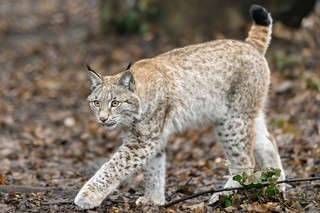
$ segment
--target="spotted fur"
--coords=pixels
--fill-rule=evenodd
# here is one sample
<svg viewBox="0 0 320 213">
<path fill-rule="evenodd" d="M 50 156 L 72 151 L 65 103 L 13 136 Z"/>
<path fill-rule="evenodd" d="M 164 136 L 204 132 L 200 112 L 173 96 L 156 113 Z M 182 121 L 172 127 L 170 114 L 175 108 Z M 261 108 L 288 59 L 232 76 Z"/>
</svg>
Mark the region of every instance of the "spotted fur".
<svg viewBox="0 0 320 213">
<path fill-rule="evenodd" d="M 162 204 L 166 201 L 164 196 L 165 180 L 165 148 L 167 139 L 173 134 L 179 131 L 183 131 L 195 125 L 206 124 L 213 126 L 223 149 L 226 158 L 230 164 L 230 176 L 245 171 L 250 172 L 255 164 L 255 160 L 263 167 L 276 167 L 282 170 L 282 180 L 284 175 L 276 145 L 267 130 L 263 110 L 266 102 L 270 79 L 270 71 L 264 55 L 271 38 L 272 18 L 261 6 L 256 6 L 251 9 L 254 18 L 259 17 L 259 23 L 254 23 L 248 37 L 245 42 L 232 40 L 218 40 L 176 49 L 153 58 L 139 61 L 130 66 L 125 71 L 113 76 L 101 76 L 90 68 L 88 73 L 92 83 L 92 92 L 87 99 L 98 123 L 112 129 L 119 124 L 123 129 L 123 144 L 120 148 L 81 189 L 75 199 L 76 205 L 83 209 L 89 209 L 100 205 L 102 201 L 126 179 L 141 168 L 145 179 L 145 195 L 137 200 L 137 203 L 145 203 L 148 199 L 157 204 Z M 229 178 L 225 187 L 236 186 L 236 182 Z M 216 200 L 218 196 L 213 196 L 211 202 Z"/>
</svg>

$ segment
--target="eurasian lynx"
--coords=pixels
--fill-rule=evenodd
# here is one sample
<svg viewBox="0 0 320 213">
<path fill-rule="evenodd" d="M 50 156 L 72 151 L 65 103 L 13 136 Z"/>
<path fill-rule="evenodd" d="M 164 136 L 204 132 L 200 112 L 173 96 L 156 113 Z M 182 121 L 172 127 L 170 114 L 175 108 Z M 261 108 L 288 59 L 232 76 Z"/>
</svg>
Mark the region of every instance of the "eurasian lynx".
<svg viewBox="0 0 320 213">
<path fill-rule="evenodd" d="M 252 170 L 256 161 L 262 168 L 269 167 L 281 168 L 282 174 L 281 179 L 285 178 L 276 144 L 268 132 L 263 112 L 267 97 L 270 79 L 270 71 L 264 55 L 271 39 L 272 19 L 269 13 L 260 6 L 254 5 L 249 9 L 254 22 L 246 41 L 224 40 L 218 40 L 177 49 L 160 55 L 154 58 L 138 61 L 126 70 L 114 76 L 102 76 L 89 68 L 89 76 L 92 82 L 92 93 L 87 97 L 91 108 L 99 124 L 111 128 L 120 125 L 123 129 L 123 143 L 118 152 L 115 153 L 81 189 L 75 199 L 75 204 L 84 209 L 89 209 L 100 205 L 102 201 L 126 179 L 138 170 L 142 169 L 145 181 L 145 195 L 136 201 L 141 204 L 149 199 L 157 204 L 164 204 L 165 200 L 164 192 L 165 188 L 165 148 L 168 137 L 177 131 L 181 131 L 198 124 L 208 124 L 213 126 L 223 149 L 226 158 L 230 164 L 230 175 Z M 224 187 L 239 186 L 230 177 Z M 217 200 L 216 195 L 211 198 L 211 203 Z"/>
</svg>

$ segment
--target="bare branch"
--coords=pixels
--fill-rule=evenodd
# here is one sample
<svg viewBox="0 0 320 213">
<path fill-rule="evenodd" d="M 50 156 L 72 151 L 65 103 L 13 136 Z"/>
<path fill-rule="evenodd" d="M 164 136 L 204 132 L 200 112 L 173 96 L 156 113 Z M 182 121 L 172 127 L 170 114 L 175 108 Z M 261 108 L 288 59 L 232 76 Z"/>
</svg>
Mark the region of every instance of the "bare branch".
<svg viewBox="0 0 320 213">
<path fill-rule="evenodd" d="M 187 185 L 189 184 L 193 177 L 192 176 L 187 180 L 188 181 L 176 190 L 171 195 L 166 198 L 166 201 L 171 201 L 172 197 L 176 194 Z"/>
<path fill-rule="evenodd" d="M 231 191 L 242 190 L 246 190 L 246 188 L 240 187 L 233 187 L 235 188 L 230 188 L 216 189 L 218 190 L 212 189 L 203 191 L 190 196 L 185 197 L 168 203 L 162 206 L 166 208 L 181 202 L 201 196 L 201 195 L 212 194 L 225 191 Z M 320 177 L 315 177 L 311 178 L 293 179 L 281 180 L 283 181 L 277 181 L 277 184 L 287 183 L 302 182 L 307 182 L 311 181 L 320 180 Z M 267 186 L 271 184 L 267 183 L 264 183 L 266 184 L 262 184 L 261 187 L 256 187 L 258 188 L 262 188 Z"/>
</svg>

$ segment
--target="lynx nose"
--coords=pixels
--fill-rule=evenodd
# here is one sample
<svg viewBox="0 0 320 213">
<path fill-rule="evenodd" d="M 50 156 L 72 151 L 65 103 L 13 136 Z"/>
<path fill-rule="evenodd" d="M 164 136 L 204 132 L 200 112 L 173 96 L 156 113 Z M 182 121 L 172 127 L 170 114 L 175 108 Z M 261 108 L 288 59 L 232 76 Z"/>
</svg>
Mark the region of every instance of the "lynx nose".
<svg viewBox="0 0 320 213">
<path fill-rule="evenodd" d="M 99 121 L 105 122 L 107 119 L 107 117 L 102 116 L 98 118 L 101 120 Z"/>
</svg>

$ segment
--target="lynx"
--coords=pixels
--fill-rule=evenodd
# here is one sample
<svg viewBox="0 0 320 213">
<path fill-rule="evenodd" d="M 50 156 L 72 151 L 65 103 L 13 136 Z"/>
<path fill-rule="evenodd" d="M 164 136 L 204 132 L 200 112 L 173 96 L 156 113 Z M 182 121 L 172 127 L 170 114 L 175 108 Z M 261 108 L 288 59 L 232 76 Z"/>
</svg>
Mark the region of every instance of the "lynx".
<svg viewBox="0 0 320 213">
<path fill-rule="evenodd" d="M 75 204 L 84 210 L 96 207 L 125 180 L 140 169 L 144 173 L 145 194 L 136 201 L 139 205 L 151 201 L 156 204 L 162 205 L 165 201 L 165 149 L 167 139 L 173 134 L 199 124 L 212 125 L 229 164 L 230 176 L 224 187 L 233 187 L 239 185 L 231 179 L 233 175 L 244 172 L 251 172 L 255 165 L 255 161 L 263 168 L 272 167 L 281 169 L 281 180 L 285 177 L 275 141 L 267 130 L 264 112 L 270 80 L 270 71 L 266 60 L 264 56 L 271 40 L 272 24 L 272 19 L 270 15 L 262 6 L 252 5 L 250 9 L 250 14 L 254 22 L 248 36 L 245 41 L 227 40 L 217 40 L 176 49 L 150 59 L 140 60 L 127 69 L 120 73 L 112 76 L 102 76 L 88 67 L 89 77 L 92 83 L 92 92 L 88 98 L 89 105 L 98 123 L 110 129 L 121 126 L 123 130 L 123 144 L 110 160 L 101 167 L 97 172 L 81 189 L 75 199 Z M 211 198 L 210 203 L 217 201 L 219 193 Z"/>
</svg>

